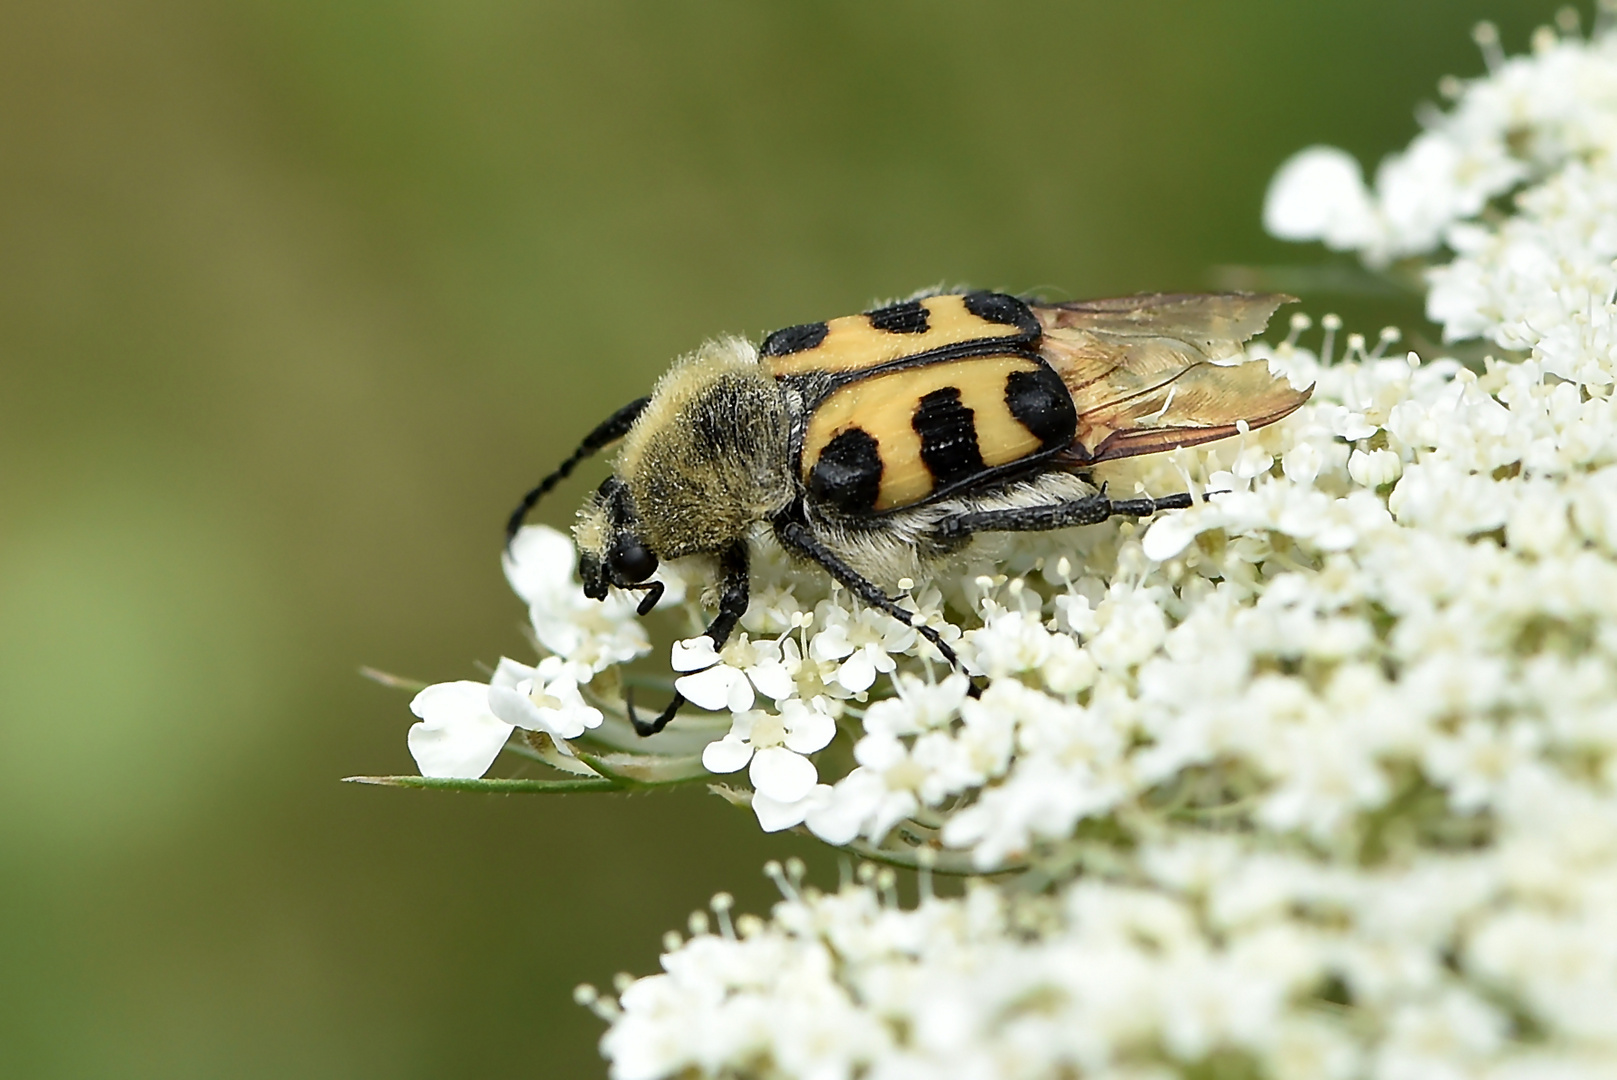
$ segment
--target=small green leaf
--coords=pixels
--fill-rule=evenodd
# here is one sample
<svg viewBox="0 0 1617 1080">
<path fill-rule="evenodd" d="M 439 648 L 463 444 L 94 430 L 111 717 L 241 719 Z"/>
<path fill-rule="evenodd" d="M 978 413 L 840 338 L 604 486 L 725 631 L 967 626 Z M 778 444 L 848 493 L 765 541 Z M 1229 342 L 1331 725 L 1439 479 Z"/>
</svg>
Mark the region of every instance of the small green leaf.
<svg viewBox="0 0 1617 1080">
<path fill-rule="evenodd" d="M 546 733 L 518 729 L 505 746 L 505 750 L 539 761 L 563 773 L 594 778 L 599 776 L 598 772 L 575 756 L 561 753 L 553 739 Z"/>
<path fill-rule="evenodd" d="M 353 776 L 344 778 L 344 782 L 383 786 L 439 790 L 509 794 L 556 794 L 623 790 L 624 785 L 614 780 L 605 778 L 578 778 L 555 780 L 499 778 L 471 779 L 431 777 L 400 775 L 396 776 Z"/>
<path fill-rule="evenodd" d="M 721 783 L 712 783 L 707 786 L 710 793 L 718 796 L 734 806 L 744 809 L 750 810 L 751 804 L 752 790 Z"/>
<path fill-rule="evenodd" d="M 700 755 L 685 755 L 677 756 L 615 752 L 596 754 L 574 747 L 578 757 L 599 773 L 624 785 L 647 786 L 683 783 L 705 778 L 710 775 L 703 765 Z"/>
</svg>

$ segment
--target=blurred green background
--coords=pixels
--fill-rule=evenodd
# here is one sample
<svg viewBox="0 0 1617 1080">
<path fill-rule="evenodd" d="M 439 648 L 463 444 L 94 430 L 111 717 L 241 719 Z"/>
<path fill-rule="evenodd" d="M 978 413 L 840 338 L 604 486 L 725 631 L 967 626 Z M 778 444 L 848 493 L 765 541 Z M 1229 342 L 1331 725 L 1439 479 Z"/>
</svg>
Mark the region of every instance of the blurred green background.
<svg viewBox="0 0 1617 1080">
<path fill-rule="evenodd" d="M 758 869 L 767 857 L 803 852 L 834 882 L 834 862 L 805 842 L 760 836 L 750 818 L 701 793 L 641 798 L 506 799 L 344 787 L 343 774 L 409 771 L 407 697 L 357 678 L 361 663 L 431 680 L 476 676 L 475 662 L 524 655 L 521 606 L 507 592 L 497 562 L 503 514 L 598 418 L 644 391 L 672 357 L 718 331 L 759 331 L 845 312 L 938 281 L 1088 295 L 1209 287 L 1215 265 L 1319 261 L 1261 235 L 1258 212 L 1267 178 L 1293 149 L 1328 140 L 1373 161 L 1414 134 L 1413 107 L 1445 73 L 1478 73 L 1471 22 L 1495 18 L 1514 52 L 1553 4 L 1389 0 L 1299 3 L 641 3 L 61 0 L 0 9 L 0 1074 L 9 1077 L 598 1077 L 597 1022 L 569 1000 L 574 983 L 654 969 L 660 934 L 722 887 L 756 911 L 773 895 Z M 1419 314 L 1409 303 L 1320 294 L 1308 306 L 1343 310 L 1361 330 Z M 586 487 L 579 482 L 541 515 L 561 525 Z"/>
</svg>

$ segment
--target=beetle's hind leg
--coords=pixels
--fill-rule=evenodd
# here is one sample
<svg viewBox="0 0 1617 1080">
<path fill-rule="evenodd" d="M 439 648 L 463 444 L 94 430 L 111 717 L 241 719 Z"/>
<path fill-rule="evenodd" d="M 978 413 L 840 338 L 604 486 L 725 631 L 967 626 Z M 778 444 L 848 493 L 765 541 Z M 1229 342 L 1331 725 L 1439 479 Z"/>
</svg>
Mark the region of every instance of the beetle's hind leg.
<svg viewBox="0 0 1617 1080">
<path fill-rule="evenodd" d="M 940 521 L 931 536 L 941 544 L 956 544 L 979 532 L 1013 532 L 1044 531 L 1073 526 L 1100 523 L 1114 516 L 1147 517 L 1164 510 L 1189 508 L 1194 500 L 1188 492 L 1157 498 L 1114 500 L 1108 497 L 1103 489 L 1099 494 L 1041 506 L 1019 507 L 960 514 Z"/>
<path fill-rule="evenodd" d="M 963 670 L 959 657 L 934 627 L 916 623 L 915 615 L 887 595 L 874 583 L 864 577 L 823 544 L 806 524 L 793 518 L 784 516 L 775 521 L 775 532 L 784 547 L 818 563 L 835 579 L 848 588 L 868 606 L 876 608 L 913 627 L 935 647 L 952 667 Z"/>
</svg>

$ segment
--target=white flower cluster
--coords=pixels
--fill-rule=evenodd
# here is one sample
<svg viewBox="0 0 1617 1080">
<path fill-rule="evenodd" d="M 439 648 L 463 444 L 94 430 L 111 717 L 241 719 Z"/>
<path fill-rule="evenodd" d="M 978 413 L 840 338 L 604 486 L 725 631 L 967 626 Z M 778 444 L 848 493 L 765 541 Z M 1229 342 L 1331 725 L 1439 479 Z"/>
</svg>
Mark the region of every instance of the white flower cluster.
<svg viewBox="0 0 1617 1080">
<path fill-rule="evenodd" d="M 702 761 L 713 773 L 732 773 L 750 765 L 751 803 L 764 829 L 775 831 L 801 824 L 811 812 L 828 805 L 831 788 L 821 782 L 811 755 L 830 745 L 850 702 L 867 701 L 880 676 L 893 676 L 901 658 L 921 656 L 928 647 L 916 629 L 873 610 L 858 607 L 843 594 L 827 595 L 829 582 L 790 570 L 778 552 L 766 552 L 764 564 L 752 574 L 766 585 L 753 599 L 740 634 L 719 651 L 705 636 L 674 644 L 672 666 L 687 673 L 674 685 L 690 702 L 704 708 L 731 711 L 732 731 L 705 749 Z M 942 626 L 941 595 L 934 589 L 913 601 Z M 759 694 L 774 701 L 775 712 L 753 708 Z"/>
<path fill-rule="evenodd" d="M 586 702 L 580 690 L 598 674 L 650 651 L 645 631 L 634 618 L 634 602 L 617 595 L 600 604 L 584 598 L 573 572 L 577 556 L 569 539 L 554 530 L 529 527 L 515 537 L 504 559 L 507 577 L 515 592 L 528 603 L 535 640 L 551 653 L 535 668 L 502 657 L 489 683 L 462 681 L 429 685 L 410 704 L 420 721 L 408 733 L 408 746 L 423 776 L 477 778 L 487 771 L 516 728 L 545 733 L 563 753 L 569 752 L 567 742 L 602 724 L 603 712 Z"/>
<path fill-rule="evenodd" d="M 618 1000 L 590 998 L 612 1024 L 602 1044 L 617 1080 L 686 1076 L 899 1080 L 961 1077 L 1586 1078 L 1617 1076 L 1617 304 L 1617 34 L 1585 40 L 1540 33 L 1531 57 L 1493 59 L 1488 77 L 1452 87 L 1455 106 L 1380 170 L 1372 193 L 1339 151 L 1308 150 L 1280 171 L 1265 214 L 1272 231 L 1358 251 L 1372 266 L 1415 255 L 1453 258 L 1429 270 L 1429 309 L 1452 339 L 1479 337 L 1518 355 L 1466 365 L 1454 359 L 1385 358 L 1354 337 L 1341 363 L 1287 341 L 1251 352 L 1316 392 L 1288 421 L 1218 444 L 1118 463 L 1102 476 L 1115 492 L 1197 490 L 1216 494 L 1141 527 L 1117 523 L 980 543 L 959 575 L 910 589 L 909 605 L 935 626 L 964 625 L 956 649 L 987 688 L 974 698 L 909 628 L 859 608 L 817 576 L 765 559 L 745 634 L 717 653 L 693 639 L 673 655 L 687 697 L 732 715 L 731 731 L 702 755 L 713 772 L 751 771 L 751 805 L 766 829 L 802 825 L 826 840 L 893 861 L 1019 871 L 905 911 L 880 878 L 820 896 L 791 881 L 773 914 L 668 943 L 663 974 L 621 984 Z"/>
<path fill-rule="evenodd" d="M 1422 115 L 1426 127 L 1405 150 L 1381 161 L 1371 188 L 1366 188 L 1358 162 L 1341 150 L 1323 146 L 1306 149 L 1287 162 L 1274 179 L 1264 209 L 1264 224 L 1274 236 L 1295 240 L 1321 240 L 1334 249 L 1356 251 L 1374 267 L 1396 259 L 1430 252 L 1442 243 L 1452 243 L 1455 224 L 1478 216 L 1493 199 L 1564 168 L 1570 161 L 1599 159 L 1617 145 L 1617 40 L 1598 30 L 1592 42 L 1543 28 L 1534 35 L 1532 56 L 1506 58 L 1499 49 L 1497 30 L 1484 22 L 1475 33 L 1492 70 L 1488 78 L 1467 82 L 1447 77 L 1441 89 L 1456 101 L 1453 110 Z M 1561 21 L 1570 30 L 1577 18 L 1569 9 Z M 1609 6 L 1602 1 L 1600 17 L 1609 16 Z"/>
<path fill-rule="evenodd" d="M 1302 855 L 1258 851 L 1232 837 L 1204 836 L 1144 846 L 1131 881 L 1083 880 L 1049 896 L 974 883 L 960 900 L 925 897 L 913 910 L 892 903 L 891 881 L 867 879 L 825 896 L 789 883 L 770 919 L 729 919 L 727 897 L 716 898 L 719 934 L 699 915 L 688 940 L 670 936 L 661 974 L 625 983 L 617 1002 L 581 992 L 613 1025 L 602 1041 L 616 1080 L 732 1075 L 895 1080 L 949 1078 L 1233 1076 L 1287 1080 L 1428 1080 L 1445 1077 L 1588 1080 L 1610 1076 L 1616 1053 L 1613 916 L 1592 910 L 1575 926 L 1533 908 L 1553 886 L 1535 877 L 1546 851 L 1502 875 L 1463 860 L 1433 858 L 1399 868 L 1349 869 Z"/>
</svg>

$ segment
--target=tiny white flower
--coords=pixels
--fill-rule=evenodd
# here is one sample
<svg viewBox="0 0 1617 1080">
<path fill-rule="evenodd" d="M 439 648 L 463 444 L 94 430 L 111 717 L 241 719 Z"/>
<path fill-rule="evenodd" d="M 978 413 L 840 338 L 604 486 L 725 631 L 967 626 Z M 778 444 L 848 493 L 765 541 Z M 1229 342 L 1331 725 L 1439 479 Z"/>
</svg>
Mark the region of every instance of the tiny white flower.
<svg viewBox="0 0 1617 1080">
<path fill-rule="evenodd" d="M 733 773 L 750 764 L 749 778 L 755 789 L 779 803 L 796 803 L 812 790 L 818 778 L 816 769 L 807 756 L 824 748 L 835 737 L 835 721 L 824 712 L 795 699 L 782 702 L 779 715 L 753 709 L 733 714 L 731 732 L 704 748 L 703 763 L 713 773 Z"/>
<path fill-rule="evenodd" d="M 755 635 L 781 634 L 797 628 L 805 614 L 812 610 L 812 605 L 804 606 L 795 595 L 796 585 L 791 582 L 767 582 L 752 592 L 747 609 L 741 620 L 742 627 Z"/>
<path fill-rule="evenodd" d="M 1472 994 L 1451 989 L 1435 1002 L 1412 1003 L 1399 1007 L 1394 1013 L 1388 1038 L 1378 1054 L 1377 1074 L 1390 1080 L 1423 1080 L 1430 1076 L 1465 1076 L 1467 1065 L 1478 1063 L 1498 1048 L 1506 1035 L 1506 1022 L 1497 1011 Z"/>
<path fill-rule="evenodd" d="M 1488 806 L 1507 781 L 1512 771 L 1531 764 L 1536 760 L 1542 739 L 1541 734 L 1528 724 L 1516 724 L 1505 730 L 1485 721 L 1471 720 L 1465 723 L 1455 735 L 1434 737 L 1427 742 L 1422 757 L 1423 769 L 1432 780 L 1448 789 L 1450 803 L 1458 813 L 1470 813 Z"/>
<path fill-rule="evenodd" d="M 753 641 L 744 633 L 736 636 L 721 650 L 715 650 L 711 639 L 703 636 L 677 642 L 673 646 L 671 663 L 675 670 L 694 672 L 675 681 L 676 689 L 688 700 L 702 708 L 740 712 L 751 709 L 756 699 L 754 689 L 779 702 L 795 693 L 795 684 L 784 662 L 780 643 L 769 639 Z"/>
<path fill-rule="evenodd" d="M 1057 634 L 1052 640 L 1049 652 L 1040 668 L 1044 684 L 1050 690 L 1059 694 L 1076 694 L 1093 686 L 1099 675 L 1099 667 L 1090 653 L 1071 637 Z"/>
<path fill-rule="evenodd" d="M 603 601 L 593 601 L 584 596 L 575 574 L 577 555 L 570 538 L 546 526 L 526 526 L 515 536 L 503 558 L 504 570 L 514 591 L 529 604 L 530 621 L 541 646 L 558 656 L 583 665 L 592 673 L 636 658 L 649 651 L 649 640 L 636 612 L 636 600 L 616 590 Z"/>
<path fill-rule="evenodd" d="M 836 679 L 841 666 L 836 659 L 817 660 L 803 652 L 796 638 L 788 637 L 782 643 L 782 663 L 790 679 L 795 697 L 835 716 L 840 715 L 842 701 L 852 696 L 852 692 L 843 687 Z"/>
<path fill-rule="evenodd" d="M 896 669 L 895 654 L 901 655 L 914 647 L 917 631 L 876 609 L 862 607 L 853 612 L 829 601 L 821 604 L 817 610 L 819 630 L 809 642 L 809 657 L 818 662 L 838 661 L 835 681 L 850 693 L 862 693 L 870 689 L 879 673 L 889 673 Z"/>
<path fill-rule="evenodd" d="M 489 706 L 499 718 L 511 725 L 548 733 L 560 740 L 576 738 L 586 730 L 600 725 L 604 719 L 600 711 L 584 702 L 579 689 L 579 667 L 558 657 L 547 657 L 535 668 L 502 657 L 491 680 L 488 693 Z"/>
<path fill-rule="evenodd" d="M 569 603 L 580 587 L 575 576 L 577 557 L 573 543 L 565 534 L 548 526 L 528 525 L 519 530 L 502 556 L 502 565 L 509 583 L 518 596 L 531 605 Z"/>
<path fill-rule="evenodd" d="M 1087 596 L 1075 593 L 1058 594 L 1052 602 L 1056 612 L 1057 627 L 1065 633 L 1082 638 L 1092 635 L 1098 627 L 1092 604 Z M 1185 515 L 1162 515 L 1157 521 L 1179 519 Z M 1148 550 L 1147 557 L 1163 561 Z"/>
<path fill-rule="evenodd" d="M 1273 458 L 1262 445 L 1254 444 L 1242 448 L 1230 470 L 1239 478 L 1250 479 L 1259 476 L 1269 471 L 1273 464 Z"/>
<path fill-rule="evenodd" d="M 1365 487 L 1376 488 L 1395 481 L 1402 473 L 1402 461 L 1396 453 L 1387 449 L 1379 449 L 1367 452 L 1356 448 L 1349 457 L 1348 472 L 1355 482 Z"/>
<path fill-rule="evenodd" d="M 1273 236 L 1294 241 L 1320 240 L 1337 250 L 1362 248 L 1374 242 L 1379 230 L 1359 162 L 1350 155 L 1334 147 L 1314 146 L 1297 153 L 1282 166 L 1270 184 L 1263 206 L 1263 225 Z"/>
<path fill-rule="evenodd" d="M 867 732 L 899 736 L 910 735 L 947 726 L 958 717 L 961 704 L 965 701 L 970 688 L 970 681 L 964 674 L 956 672 L 949 675 L 941 683 L 931 683 L 911 673 L 900 673 L 895 677 L 894 686 L 897 696 L 875 702 L 869 706 L 863 718 L 863 726 Z"/>
<path fill-rule="evenodd" d="M 1150 523 L 1142 540 L 1142 549 L 1147 558 L 1157 562 L 1164 562 L 1178 555 L 1193 542 L 1200 531 L 1204 528 L 1202 515 L 1187 512 L 1160 515 Z"/>
<path fill-rule="evenodd" d="M 789 802 L 780 801 L 760 791 L 754 791 L 751 801 L 751 806 L 762 830 L 766 832 L 776 832 L 791 828 L 803 823 L 808 815 L 816 812 L 830 804 L 832 789 L 830 785 L 816 784 L 800 799 Z"/>
<path fill-rule="evenodd" d="M 878 843 L 896 824 L 916 811 L 921 804 L 920 791 L 930 778 L 930 772 L 901 740 L 888 736 L 868 735 L 855 746 L 855 756 L 860 765 L 835 784 L 823 804 L 807 814 L 806 823 L 815 834 L 831 844 L 844 845 L 861 834 Z"/>
<path fill-rule="evenodd" d="M 481 777 L 490 767 L 511 734 L 514 726 L 499 719 L 488 706 L 488 684 L 467 681 L 429 685 L 417 694 L 410 704 L 411 711 L 422 719 L 408 731 L 408 746 L 422 776 L 472 779 Z"/>
<path fill-rule="evenodd" d="M 1302 441 L 1295 444 L 1282 455 L 1282 470 L 1287 479 L 1301 486 L 1311 485 L 1323 466 L 1323 458 L 1318 448 L 1312 442 Z"/>
<path fill-rule="evenodd" d="M 570 752 L 564 740 L 575 738 L 604 721 L 601 712 L 583 701 L 578 685 L 576 668 L 558 657 L 548 657 L 536 669 L 502 658 L 489 684 L 464 681 L 428 686 L 413 699 L 411 709 L 422 720 L 410 729 L 407 742 L 423 776 L 479 778 L 487 771 L 516 726 L 550 734 L 563 754 Z"/>
<path fill-rule="evenodd" d="M 1102 670 L 1120 670 L 1141 663 L 1161 645 L 1166 635 L 1166 621 L 1160 608 L 1149 593 L 1115 590 L 1097 609 L 1099 629 L 1088 645 L 1090 655 Z"/>
<path fill-rule="evenodd" d="M 1056 635 L 1046 628 L 1038 613 L 985 604 L 985 624 L 981 628 L 968 632 L 964 639 L 963 657 L 971 669 L 996 678 L 1039 669 L 1049 659 Z"/>
</svg>

